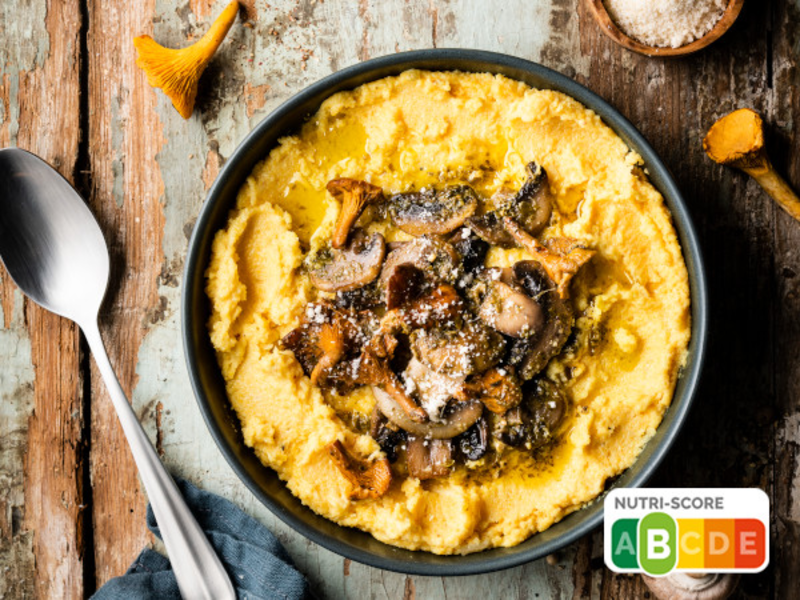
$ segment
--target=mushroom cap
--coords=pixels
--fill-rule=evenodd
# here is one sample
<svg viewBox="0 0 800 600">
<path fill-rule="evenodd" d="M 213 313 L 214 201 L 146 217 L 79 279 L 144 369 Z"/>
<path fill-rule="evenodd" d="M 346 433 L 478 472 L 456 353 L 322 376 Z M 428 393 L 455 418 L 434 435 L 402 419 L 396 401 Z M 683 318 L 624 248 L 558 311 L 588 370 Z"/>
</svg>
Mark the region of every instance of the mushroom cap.
<svg viewBox="0 0 800 600">
<path fill-rule="evenodd" d="M 423 480 L 441 477 L 448 475 L 453 464 L 452 449 L 452 441 L 443 439 L 428 439 L 419 436 L 409 435 L 407 446 L 407 463 L 410 476 Z"/>
<path fill-rule="evenodd" d="M 416 330 L 412 332 L 410 339 L 414 356 L 429 368 L 451 377 L 464 377 L 485 371 L 498 363 L 505 352 L 505 341 L 501 335 L 479 321 L 468 320 L 457 330 L 435 328 L 428 330 Z"/>
<path fill-rule="evenodd" d="M 485 323 L 503 334 L 516 338 L 525 338 L 537 335 L 545 325 L 545 314 L 540 304 L 535 300 L 522 291 L 511 285 L 500 280 L 489 281 L 488 290 L 479 308 L 478 314 Z"/>
<path fill-rule="evenodd" d="M 703 147 L 710 158 L 716 162 L 724 165 L 739 166 L 746 166 L 753 156 L 761 153 L 764 147 L 764 137 L 763 122 L 759 114 L 750 109 L 744 108 L 732 112 L 722 117 L 712 125 L 703 141 Z"/>
<path fill-rule="evenodd" d="M 512 218 L 531 235 L 536 235 L 548 224 L 552 213 L 553 200 L 550 192 L 548 176 L 545 170 L 533 161 L 526 166 L 528 177 L 514 198 L 502 204 L 496 209 L 500 216 Z"/>
<path fill-rule="evenodd" d="M 396 194 L 389 199 L 388 210 L 393 221 L 403 231 L 416 236 L 426 234 L 440 235 L 448 233 L 459 227 L 474 214 L 478 206 L 478 197 L 470 186 L 463 185 L 447 187 L 441 190 L 424 189 L 418 192 Z"/>
<path fill-rule="evenodd" d="M 386 256 L 380 276 L 380 287 L 385 290 L 389 279 L 394 273 L 395 267 L 402 264 L 410 264 L 421 270 L 426 276 L 443 281 L 453 282 L 457 280 L 461 273 L 461 263 L 459 254 L 452 245 L 438 238 L 423 236 L 405 243 L 394 249 Z"/>
<path fill-rule="evenodd" d="M 565 416 L 567 403 L 566 399 L 559 389 L 550 380 L 537 380 L 533 386 L 527 386 L 524 392 L 524 399 L 520 405 L 511 409 L 497 419 L 494 434 L 505 443 L 512 446 L 524 446 L 529 450 L 536 450 L 551 441 L 557 434 Z"/>
<path fill-rule="evenodd" d="M 387 310 L 392 310 L 403 306 L 419 297 L 422 292 L 425 281 L 425 277 L 423 271 L 410 263 L 402 263 L 395 266 L 386 283 L 385 300 Z"/>
<path fill-rule="evenodd" d="M 516 367 L 520 378 L 524 381 L 530 380 L 543 369 L 552 358 L 559 352 L 566 342 L 571 332 L 573 323 L 573 314 L 570 305 L 556 293 L 557 287 L 537 261 L 520 261 L 513 266 L 514 280 L 531 296 L 535 298 L 544 311 L 545 319 L 543 326 L 535 336 L 515 340 L 511 347 L 508 360 L 509 364 Z"/>
<path fill-rule="evenodd" d="M 664 577 L 652 577 L 642 574 L 642 579 L 658 600 L 724 600 L 732 595 L 738 585 L 740 578 L 739 574 L 725 573 L 713 573 L 703 574 L 699 577 L 688 573 L 678 571 Z"/>
<path fill-rule="evenodd" d="M 359 228 L 354 234 L 348 245 L 341 249 L 327 247 L 320 250 L 307 261 L 310 282 L 319 289 L 328 292 L 348 291 L 365 286 L 379 276 L 386 251 L 385 240 L 381 234 L 375 233 L 369 236 Z"/>
<path fill-rule="evenodd" d="M 484 456 L 488 450 L 489 442 L 489 430 L 486 418 L 482 416 L 472 427 L 453 440 L 463 458 L 470 461 L 478 460 Z"/>
</svg>

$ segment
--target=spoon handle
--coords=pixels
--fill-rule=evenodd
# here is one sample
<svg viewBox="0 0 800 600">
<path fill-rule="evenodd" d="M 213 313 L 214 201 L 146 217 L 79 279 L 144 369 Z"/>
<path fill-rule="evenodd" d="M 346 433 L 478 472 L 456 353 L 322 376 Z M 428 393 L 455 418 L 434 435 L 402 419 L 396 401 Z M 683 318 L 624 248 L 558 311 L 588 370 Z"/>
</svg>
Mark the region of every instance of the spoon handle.
<svg viewBox="0 0 800 600">
<path fill-rule="evenodd" d="M 208 599 L 230 599 L 235 600 L 236 596 L 229 577 L 201 528 L 190 511 L 173 480 L 159 458 L 152 444 L 138 420 L 121 387 L 110 362 L 95 321 L 82 329 L 110 395 L 139 471 L 162 535 L 183 600 Z"/>
</svg>

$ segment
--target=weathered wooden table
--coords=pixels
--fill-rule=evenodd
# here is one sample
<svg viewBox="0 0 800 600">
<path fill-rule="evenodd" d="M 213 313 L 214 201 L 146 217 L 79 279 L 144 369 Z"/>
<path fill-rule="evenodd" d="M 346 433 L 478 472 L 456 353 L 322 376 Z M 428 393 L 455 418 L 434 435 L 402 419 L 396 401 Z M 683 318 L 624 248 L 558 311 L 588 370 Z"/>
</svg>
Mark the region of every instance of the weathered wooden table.
<svg viewBox="0 0 800 600">
<path fill-rule="evenodd" d="M 345 560 L 291 532 L 252 497 L 225 463 L 206 430 L 190 390 L 179 340 L 179 285 L 188 236 L 208 188 L 221 165 L 252 126 L 293 93 L 337 69 L 374 56 L 430 46 L 490 49 L 536 60 L 582 82 L 608 100 L 641 129 L 673 171 L 695 219 L 704 248 L 711 291 L 711 337 L 703 385 L 680 441 L 652 483 L 679 486 L 760 486 L 773 498 L 772 565 L 761 575 L 744 577 L 739 591 L 744 598 L 799 597 L 800 580 L 800 225 L 784 214 L 744 175 L 713 165 L 702 153 L 701 138 L 714 119 L 735 107 L 752 106 L 763 113 L 770 129 L 769 145 L 778 168 L 800 187 L 800 6 L 797 2 L 749 0 L 735 28 L 706 52 L 679 60 L 647 59 L 613 46 L 600 32 L 579 0 L 429 0 L 275 0 L 250 2 L 202 80 L 196 115 L 184 122 L 161 93 L 152 90 L 136 66 L 132 37 L 147 32 L 167 46 L 178 47 L 205 31 L 225 1 L 3 0 L 0 4 L 0 147 L 17 145 L 37 153 L 55 165 L 87 198 L 112 248 L 112 283 L 102 316 L 102 329 L 118 374 L 146 428 L 172 471 L 235 501 L 275 531 L 323 598 L 457 598 L 644 597 L 640 579 L 614 575 L 603 568 L 600 531 L 583 538 L 549 562 L 543 560 L 509 571 L 478 577 L 435 579 L 387 573 Z M 0 598 L 80 598 L 123 571 L 151 537 L 143 524 L 146 499 L 102 382 L 76 327 L 27 302 L 0 270 Z"/>
</svg>

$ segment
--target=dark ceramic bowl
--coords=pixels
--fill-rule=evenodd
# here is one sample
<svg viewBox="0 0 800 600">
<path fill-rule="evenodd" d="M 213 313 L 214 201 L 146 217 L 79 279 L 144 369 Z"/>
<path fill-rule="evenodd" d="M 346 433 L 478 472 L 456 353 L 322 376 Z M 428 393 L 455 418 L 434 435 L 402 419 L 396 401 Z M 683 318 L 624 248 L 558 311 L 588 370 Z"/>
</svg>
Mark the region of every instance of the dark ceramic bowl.
<svg viewBox="0 0 800 600">
<path fill-rule="evenodd" d="M 288 491 L 273 470 L 263 466 L 243 441 L 237 417 L 231 409 L 206 327 L 210 306 L 204 291 L 204 272 L 208 264 L 213 236 L 224 226 L 239 189 L 258 161 L 264 159 L 280 137 L 294 131 L 331 95 L 383 77 L 396 75 L 410 68 L 499 73 L 537 88 L 555 90 L 568 94 L 595 111 L 631 147 L 643 157 L 652 182 L 663 195 L 671 212 L 688 268 L 692 301 L 692 334 L 688 362 L 678 382 L 673 401 L 657 431 L 634 465 L 614 482 L 614 487 L 640 487 L 661 463 L 685 419 L 698 382 L 706 344 L 707 298 L 704 270 L 694 228 L 678 189 L 667 169 L 641 134 L 617 111 L 591 91 L 560 74 L 529 61 L 490 52 L 450 49 L 440 49 L 403 53 L 374 59 L 342 70 L 303 90 L 270 114 L 245 138 L 224 166 L 211 189 L 194 228 L 187 255 L 182 293 L 182 332 L 187 365 L 198 404 L 214 439 L 237 475 L 271 511 L 293 529 L 326 548 L 354 560 L 380 568 L 413 574 L 436 576 L 477 574 L 516 566 L 547 555 L 592 531 L 603 519 L 602 498 L 515 547 L 489 550 L 464 556 L 445 556 L 403 550 L 381 543 L 363 531 L 342 527 L 313 513 Z"/>
</svg>

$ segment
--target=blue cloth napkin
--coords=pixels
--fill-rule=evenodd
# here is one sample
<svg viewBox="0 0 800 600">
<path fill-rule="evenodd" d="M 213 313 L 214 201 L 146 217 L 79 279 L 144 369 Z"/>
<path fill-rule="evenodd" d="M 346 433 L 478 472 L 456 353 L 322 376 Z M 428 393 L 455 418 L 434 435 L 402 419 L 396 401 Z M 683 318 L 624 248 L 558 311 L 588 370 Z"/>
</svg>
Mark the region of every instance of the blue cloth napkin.
<svg viewBox="0 0 800 600">
<path fill-rule="evenodd" d="M 187 481 L 176 480 L 181 493 L 222 561 L 232 581 L 240 600 L 298 600 L 311 598 L 306 580 L 293 566 L 290 558 L 276 537 L 261 524 L 247 515 L 228 500 L 197 488 Z M 175 577 L 168 559 L 155 551 L 145 548 L 124 575 L 110 580 L 91 597 L 97 600 L 141 600 L 148 599 L 181 600 Z M 162 537 L 150 506 L 147 506 L 147 526 L 157 537 Z"/>
</svg>

